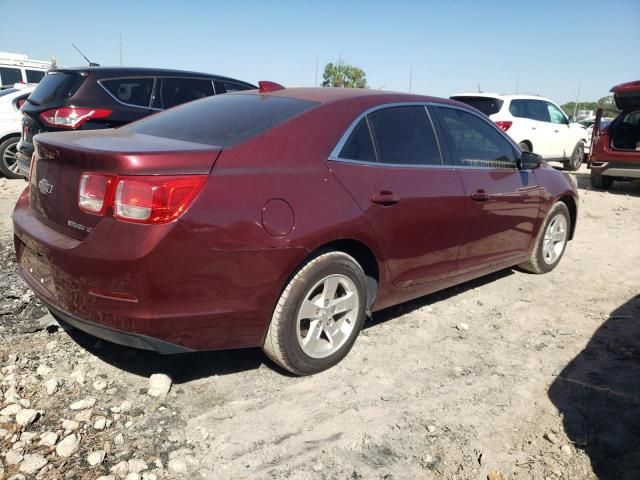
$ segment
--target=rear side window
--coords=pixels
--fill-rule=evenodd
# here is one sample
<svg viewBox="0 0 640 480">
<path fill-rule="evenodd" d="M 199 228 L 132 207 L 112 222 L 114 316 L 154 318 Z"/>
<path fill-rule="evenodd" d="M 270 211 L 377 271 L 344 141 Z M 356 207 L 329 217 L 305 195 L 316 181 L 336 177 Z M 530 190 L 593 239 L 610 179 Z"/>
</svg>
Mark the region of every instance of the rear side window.
<svg viewBox="0 0 640 480">
<path fill-rule="evenodd" d="M 27 69 L 26 72 L 27 82 L 30 83 L 38 83 L 44 77 L 45 73 L 44 71 L 31 70 Z"/>
<path fill-rule="evenodd" d="M 512 100 L 510 104 L 509 111 L 513 116 L 523 118 L 544 122 L 550 122 L 549 112 L 546 106 L 546 102 L 535 100 Z"/>
<path fill-rule="evenodd" d="M 174 78 L 164 78 L 158 79 L 161 86 L 157 87 L 153 108 L 167 109 L 184 103 L 214 95 L 214 89 L 212 81 L 208 79 Z"/>
<path fill-rule="evenodd" d="M 253 89 L 251 87 L 233 82 L 220 80 L 215 82 L 215 88 L 217 94 L 237 92 L 238 91 L 243 91 Z"/>
<path fill-rule="evenodd" d="M 454 165 L 472 167 L 501 168 L 515 168 L 515 153 L 512 146 L 496 129 L 486 121 L 473 114 L 456 109 L 443 107 L 437 107 L 441 120 L 441 124 L 445 131 L 454 161 Z"/>
<path fill-rule="evenodd" d="M 223 147 L 236 145 L 253 137 L 258 134 L 314 107 L 318 103 L 284 97 L 246 94 L 211 96 L 210 97 L 183 105 L 122 127 L 123 130 L 142 134 Z"/>
<path fill-rule="evenodd" d="M 0 67 L 0 79 L 2 85 L 12 85 L 16 83 L 23 83 L 22 76 L 20 69 L 4 67 Z"/>
<path fill-rule="evenodd" d="M 85 77 L 77 74 L 59 72 L 47 73 L 29 97 L 29 102 L 38 105 L 47 105 L 65 100 L 71 97 L 75 93 L 85 80 Z"/>
<path fill-rule="evenodd" d="M 499 112 L 504 102 L 498 98 L 484 97 L 460 96 L 452 97 L 450 98 L 467 104 L 475 108 L 483 113 L 488 116 Z"/>
<path fill-rule="evenodd" d="M 340 152 L 339 157 L 343 159 L 353 160 L 367 162 L 376 162 L 375 152 L 369 127 L 367 120 L 364 117 L 353 130 Z"/>
<path fill-rule="evenodd" d="M 428 114 L 423 106 L 409 106 L 407 107 L 393 107 L 375 111 L 369 115 L 369 120 L 377 146 L 380 163 L 407 165 L 441 165 L 441 160 L 437 142 Z"/>
<path fill-rule="evenodd" d="M 122 78 L 118 79 L 103 80 L 99 82 L 110 94 L 120 102 L 125 104 L 148 108 L 151 101 L 151 96 L 154 82 L 154 78 Z"/>
</svg>

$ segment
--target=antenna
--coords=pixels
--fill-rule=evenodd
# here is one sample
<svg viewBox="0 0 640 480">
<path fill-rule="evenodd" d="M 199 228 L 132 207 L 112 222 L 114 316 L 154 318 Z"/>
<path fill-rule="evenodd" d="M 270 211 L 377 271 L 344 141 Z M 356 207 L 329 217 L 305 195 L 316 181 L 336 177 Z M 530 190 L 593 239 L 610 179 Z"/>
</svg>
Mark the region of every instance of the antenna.
<svg viewBox="0 0 640 480">
<path fill-rule="evenodd" d="M 88 62 L 90 67 L 96 66 L 100 66 L 99 64 L 91 62 L 80 50 L 76 45 L 72 43 L 72 45 L 84 59 Z"/>
<path fill-rule="evenodd" d="M 479 82 L 477 85 L 478 93 L 482 93 Z"/>
</svg>

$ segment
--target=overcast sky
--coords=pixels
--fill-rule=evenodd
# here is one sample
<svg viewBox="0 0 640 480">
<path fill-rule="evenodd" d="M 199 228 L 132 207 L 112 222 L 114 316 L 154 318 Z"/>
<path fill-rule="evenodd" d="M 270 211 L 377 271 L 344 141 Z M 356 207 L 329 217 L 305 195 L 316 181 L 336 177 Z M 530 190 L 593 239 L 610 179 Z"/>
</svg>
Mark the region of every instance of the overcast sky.
<svg viewBox="0 0 640 480">
<path fill-rule="evenodd" d="M 0 51 L 23 53 L 39 60 L 55 56 L 60 66 L 74 66 L 86 63 L 70 45 L 75 42 L 92 61 L 105 65 L 119 65 L 119 37 L 122 33 L 123 64 L 129 66 L 165 67 L 223 74 L 254 83 L 260 80 L 273 80 L 289 86 L 313 86 L 316 80 L 316 58 L 320 82 L 324 65 L 340 58 L 365 70 L 370 88 L 403 91 L 411 92 L 445 97 L 463 91 L 484 91 L 539 94 L 563 103 L 574 100 L 581 84 L 580 100 L 598 100 L 616 83 L 640 79 L 640 0 L 585 1 L 548 0 L 520 2 L 514 1 L 288 1 L 134 1 L 110 0 L 106 2 L 41 2 L 0 0 L 0 10 L 3 20 L 0 32 Z"/>
</svg>

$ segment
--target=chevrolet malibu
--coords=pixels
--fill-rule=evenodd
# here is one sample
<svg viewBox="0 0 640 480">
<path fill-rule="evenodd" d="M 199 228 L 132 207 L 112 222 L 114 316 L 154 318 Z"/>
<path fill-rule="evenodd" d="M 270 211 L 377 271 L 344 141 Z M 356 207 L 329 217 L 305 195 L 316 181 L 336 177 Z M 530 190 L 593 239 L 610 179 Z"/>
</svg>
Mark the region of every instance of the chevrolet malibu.
<svg viewBox="0 0 640 480">
<path fill-rule="evenodd" d="M 481 113 L 463 103 L 431 97 L 366 90 L 334 89 L 281 89 L 265 83 L 262 89 L 207 98 L 183 105 L 118 129 L 38 135 L 29 183 L 14 210 L 15 247 L 21 275 L 57 318 L 95 336 L 129 346 L 169 353 L 260 346 L 273 361 L 297 375 L 313 374 L 339 363 L 351 349 L 367 314 L 516 264 L 534 273 L 547 273 L 557 265 L 576 226 L 577 192 L 568 176 L 547 166 L 536 154 L 525 152 Z"/>
</svg>

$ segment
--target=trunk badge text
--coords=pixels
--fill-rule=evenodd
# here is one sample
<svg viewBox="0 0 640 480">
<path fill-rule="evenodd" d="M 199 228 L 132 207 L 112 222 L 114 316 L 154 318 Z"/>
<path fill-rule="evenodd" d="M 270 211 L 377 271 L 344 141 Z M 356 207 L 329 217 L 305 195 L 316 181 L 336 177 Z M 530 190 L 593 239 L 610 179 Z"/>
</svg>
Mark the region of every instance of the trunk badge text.
<svg viewBox="0 0 640 480">
<path fill-rule="evenodd" d="M 41 179 L 38 184 L 38 188 L 40 192 L 44 195 L 48 195 L 51 194 L 54 188 L 54 185 L 50 183 L 47 179 Z"/>
</svg>

